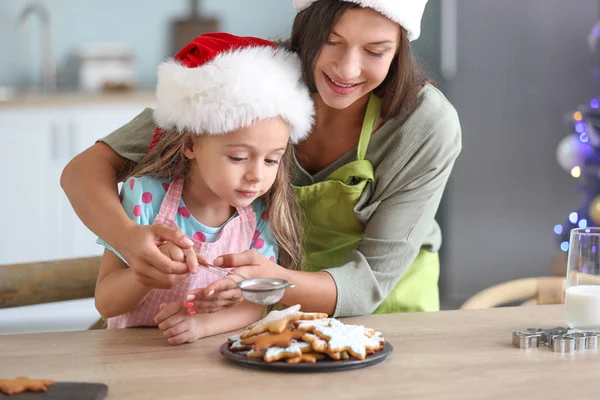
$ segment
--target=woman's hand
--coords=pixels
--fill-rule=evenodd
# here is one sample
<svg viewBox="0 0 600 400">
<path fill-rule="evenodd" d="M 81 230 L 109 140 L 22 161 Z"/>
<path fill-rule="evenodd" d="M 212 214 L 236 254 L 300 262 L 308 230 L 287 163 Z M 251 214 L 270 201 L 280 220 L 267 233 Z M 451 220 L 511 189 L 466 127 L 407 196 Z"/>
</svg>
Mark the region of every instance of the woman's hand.
<svg viewBox="0 0 600 400">
<path fill-rule="evenodd" d="M 182 232 L 175 228 L 160 224 L 144 226 L 133 223 L 123 229 L 121 244 L 118 249 L 134 272 L 138 281 L 147 287 L 156 288 L 170 288 L 190 273 L 196 273 L 198 269 L 198 260 L 193 248 L 193 242 Z M 172 259 L 161 251 L 160 247 L 164 242 L 170 242 L 177 245 L 185 255 L 185 260 Z"/>
<path fill-rule="evenodd" d="M 201 320 L 201 316 L 195 316 L 194 313 L 188 314 L 187 310 L 183 307 L 180 302 L 174 302 L 167 304 L 161 304 L 159 313 L 155 316 L 155 321 L 158 325 L 159 329 L 170 344 L 175 345 L 193 342 L 205 336 L 205 330 Z"/>
<path fill-rule="evenodd" d="M 229 308 L 238 304 L 244 300 L 241 290 L 228 278 L 222 278 L 203 289 L 199 289 L 188 292 L 185 306 L 190 312 L 207 313 L 214 313 Z M 222 268 L 233 268 L 235 272 L 249 279 L 260 278 L 275 278 L 279 277 L 284 269 L 278 265 L 273 263 L 261 254 L 252 250 L 248 250 L 242 253 L 224 255 L 214 260 L 213 264 Z M 229 275 L 233 280 L 237 281 L 242 280 L 237 275 Z"/>
</svg>

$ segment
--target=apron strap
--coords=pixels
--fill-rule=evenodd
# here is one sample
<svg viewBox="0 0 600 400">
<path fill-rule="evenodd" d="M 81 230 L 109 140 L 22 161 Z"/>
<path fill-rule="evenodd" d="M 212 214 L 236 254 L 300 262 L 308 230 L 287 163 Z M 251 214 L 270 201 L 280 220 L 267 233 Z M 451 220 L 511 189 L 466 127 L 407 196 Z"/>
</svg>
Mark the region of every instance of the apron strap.
<svg viewBox="0 0 600 400">
<path fill-rule="evenodd" d="M 173 221 L 178 210 L 182 193 L 184 180 L 181 178 L 176 178 L 170 184 L 164 199 L 161 205 L 160 211 L 155 219 L 156 223 L 164 223 L 168 221 Z"/>
<path fill-rule="evenodd" d="M 364 160 L 372 133 L 379 118 L 382 100 L 382 99 L 373 94 L 371 94 L 369 99 L 365 116 L 363 123 L 358 145 L 357 150 L 357 160 Z"/>
</svg>

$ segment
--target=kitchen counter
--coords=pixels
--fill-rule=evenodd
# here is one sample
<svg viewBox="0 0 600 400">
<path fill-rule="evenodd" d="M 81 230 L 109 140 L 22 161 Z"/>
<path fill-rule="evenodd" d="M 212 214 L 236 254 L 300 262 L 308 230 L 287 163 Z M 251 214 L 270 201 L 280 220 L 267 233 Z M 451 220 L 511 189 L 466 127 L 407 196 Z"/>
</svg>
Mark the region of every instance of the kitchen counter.
<svg viewBox="0 0 600 400">
<path fill-rule="evenodd" d="M 170 346 L 157 329 L 119 329 L 9 335 L 0 336 L 0 377 L 26 376 L 68 382 L 103 382 L 109 386 L 109 399 L 146 399 L 150 398 L 189 399 L 201 398 L 258 400 L 284 398 L 289 400 L 322 399 L 389 399 L 404 398 L 414 400 L 526 399 L 597 399 L 600 385 L 597 376 L 600 365 L 600 353 L 591 350 L 568 353 L 555 353 L 547 347 L 522 350 L 512 345 L 512 330 L 533 327 L 551 328 L 564 325 L 564 305 L 555 305 L 437 312 L 373 315 L 348 319 L 343 322 L 362 324 L 381 332 L 394 348 L 393 353 L 383 362 L 368 368 L 341 372 L 299 374 L 253 370 L 232 365 L 219 354 L 219 346 L 226 341 L 227 334 L 218 335 L 180 346 Z"/>
<path fill-rule="evenodd" d="M 18 93 L 5 100 L 0 100 L 0 109 L 15 107 L 23 108 L 24 107 L 65 106 L 69 107 L 83 105 L 109 105 L 117 103 L 124 103 L 133 104 L 138 103 L 142 106 L 147 106 L 153 104 L 155 100 L 155 93 L 148 90 L 146 91 L 140 91 L 117 93 L 97 93 L 75 92 L 39 93 Z"/>
</svg>

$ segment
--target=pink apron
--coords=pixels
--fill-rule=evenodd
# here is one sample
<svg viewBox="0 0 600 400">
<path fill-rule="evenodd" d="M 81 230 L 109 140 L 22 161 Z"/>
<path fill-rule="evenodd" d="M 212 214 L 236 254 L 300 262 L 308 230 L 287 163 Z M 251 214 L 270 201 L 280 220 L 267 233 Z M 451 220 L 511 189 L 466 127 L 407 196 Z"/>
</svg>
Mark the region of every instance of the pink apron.
<svg viewBox="0 0 600 400">
<path fill-rule="evenodd" d="M 177 301 L 182 302 L 187 291 L 194 289 L 206 287 L 213 282 L 222 278 L 217 275 L 201 269 L 197 274 L 190 275 L 187 279 L 179 283 L 170 289 L 152 289 L 144 299 L 134 310 L 122 315 L 108 319 L 108 328 L 121 328 L 147 326 L 156 326 L 154 319 L 159 310 L 159 304 Z M 224 254 L 233 253 L 239 253 L 250 249 L 257 225 L 256 216 L 251 205 L 242 209 L 237 209 L 238 215 L 226 224 L 221 230 L 215 242 L 207 243 L 191 238 L 194 242 L 194 250 L 199 254 L 210 260 Z M 183 187 L 183 179 L 175 179 L 169 187 L 158 214 L 152 224 L 162 224 L 177 227 L 174 219 L 178 211 Z"/>
</svg>

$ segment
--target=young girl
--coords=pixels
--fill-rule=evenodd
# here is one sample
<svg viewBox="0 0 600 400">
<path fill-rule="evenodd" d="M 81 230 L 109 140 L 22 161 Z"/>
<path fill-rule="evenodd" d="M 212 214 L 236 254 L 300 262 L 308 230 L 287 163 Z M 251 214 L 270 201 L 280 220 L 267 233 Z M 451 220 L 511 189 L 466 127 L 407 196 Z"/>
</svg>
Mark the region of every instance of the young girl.
<svg viewBox="0 0 600 400">
<path fill-rule="evenodd" d="M 210 260 L 220 255 L 254 249 L 273 261 L 297 270 L 302 263 L 300 226 L 289 181 L 291 161 L 290 142 L 294 144 L 305 138 L 312 124 L 313 104 L 307 89 L 300 84 L 300 66 L 296 56 L 262 39 L 238 37 L 223 33 L 201 35 L 170 60 L 159 65 L 154 116 L 158 133 L 150 151 L 124 183 L 121 194 L 122 204 L 130 218 L 141 225 L 162 224 L 179 227 L 193 242 L 193 251 L 185 251 L 171 242 L 160 243 L 161 252 L 176 261 L 187 261 L 191 273 L 180 275 L 179 282 L 169 289 L 154 288 L 140 281 L 116 251 L 100 238 L 98 242 L 106 246 L 96 286 L 96 308 L 108 321 L 108 327 L 158 326 L 170 343 L 175 344 L 194 341 L 202 337 L 241 328 L 260 318 L 264 308 L 247 302 L 215 314 L 188 315 L 184 306 L 188 290 L 206 287 L 221 277 L 201 269 L 196 271 L 196 254 Z"/>
</svg>

